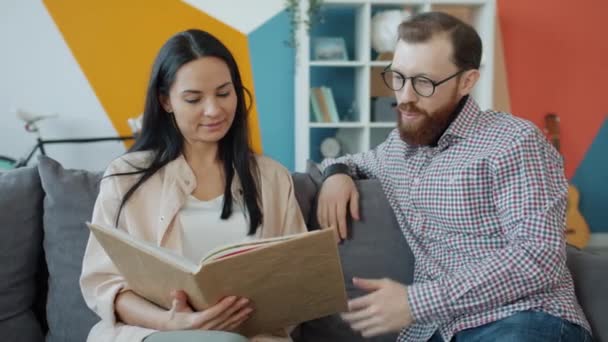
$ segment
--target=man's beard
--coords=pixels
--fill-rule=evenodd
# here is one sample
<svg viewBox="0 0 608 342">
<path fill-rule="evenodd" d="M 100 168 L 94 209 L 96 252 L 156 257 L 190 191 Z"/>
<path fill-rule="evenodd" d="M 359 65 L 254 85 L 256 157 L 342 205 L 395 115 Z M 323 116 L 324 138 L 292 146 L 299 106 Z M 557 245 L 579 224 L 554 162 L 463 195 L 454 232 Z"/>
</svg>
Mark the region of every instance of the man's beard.
<svg viewBox="0 0 608 342">
<path fill-rule="evenodd" d="M 440 137 L 458 113 L 454 112 L 460 100 L 456 92 L 450 101 L 432 113 L 423 110 L 412 103 L 400 103 L 396 109 L 398 122 L 398 127 L 401 139 L 409 145 L 418 146 L 424 146 L 435 145 Z M 415 122 L 403 122 L 400 111 L 422 114 L 422 118 L 417 118 Z"/>
</svg>

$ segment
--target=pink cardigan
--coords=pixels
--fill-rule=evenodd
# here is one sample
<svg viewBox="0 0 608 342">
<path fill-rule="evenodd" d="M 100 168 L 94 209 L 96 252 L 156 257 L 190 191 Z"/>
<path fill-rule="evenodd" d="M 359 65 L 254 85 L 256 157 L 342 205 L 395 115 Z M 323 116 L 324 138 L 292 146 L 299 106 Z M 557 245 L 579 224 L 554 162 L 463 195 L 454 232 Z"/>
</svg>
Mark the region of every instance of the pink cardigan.
<svg viewBox="0 0 608 342">
<path fill-rule="evenodd" d="M 182 246 L 180 220 L 176 220 L 179 210 L 196 187 L 196 179 L 184 157 L 181 156 L 162 168 L 145 182 L 132 196 L 123 208 L 118 226 L 134 236 L 173 250 L 181 254 Z M 114 301 L 117 294 L 128 289 L 128 285 L 96 239 L 90 235 L 84 257 L 80 285 L 85 302 L 102 319 L 90 331 L 87 341 L 92 342 L 114 341 L 119 342 L 141 341 L 155 331 L 140 327 L 127 325 L 116 321 Z M 306 231 L 306 226 L 294 194 L 293 182 L 290 173 L 278 163 L 266 157 L 256 156 L 259 169 L 261 200 L 263 215 L 263 224 L 256 234 L 258 238 L 272 237 L 298 233 Z M 137 178 L 133 176 L 115 176 L 102 179 L 91 222 L 113 226 L 121 199 Z M 105 175 L 135 170 L 131 165 L 144 166 L 151 157 L 151 152 L 138 152 L 128 154 L 113 161 L 106 170 Z M 242 202 L 240 183 L 236 176 L 231 187 L 235 201 Z M 289 341 L 288 335 L 283 333 L 284 337 L 266 336 L 253 337 L 253 341 Z"/>
</svg>

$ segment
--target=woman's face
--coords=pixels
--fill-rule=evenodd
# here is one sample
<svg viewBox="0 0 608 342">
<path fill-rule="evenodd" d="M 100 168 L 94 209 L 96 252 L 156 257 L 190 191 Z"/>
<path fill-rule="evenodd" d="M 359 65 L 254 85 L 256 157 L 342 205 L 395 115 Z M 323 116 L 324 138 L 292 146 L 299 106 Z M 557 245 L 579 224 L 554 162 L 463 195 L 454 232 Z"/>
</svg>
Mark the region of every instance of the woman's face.
<svg viewBox="0 0 608 342">
<path fill-rule="evenodd" d="M 223 60 L 215 57 L 202 57 L 183 65 L 178 69 L 174 82 L 169 91 L 169 97 L 160 98 L 164 109 L 168 112 L 173 112 L 179 129 L 185 139 L 185 143 L 194 146 L 200 145 L 217 144 L 226 134 L 231 126 L 234 119 L 237 105 L 237 97 L 228 66 Z"/>
</svg>

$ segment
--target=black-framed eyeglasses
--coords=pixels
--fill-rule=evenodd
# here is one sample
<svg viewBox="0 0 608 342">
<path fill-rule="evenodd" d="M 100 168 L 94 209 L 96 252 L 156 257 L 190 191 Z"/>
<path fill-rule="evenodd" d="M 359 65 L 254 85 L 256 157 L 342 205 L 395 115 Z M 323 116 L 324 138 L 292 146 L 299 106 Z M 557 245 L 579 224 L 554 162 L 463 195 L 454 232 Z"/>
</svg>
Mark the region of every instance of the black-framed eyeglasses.
<svg viewBox="0 0 608 342">
<path fill-rule="evenodd" d="M 463 69 L 440 81 L 434 81 L 425 76 L 417 76 L 407 77 L 399 72 L 390 69 L 392 64 L 386 67 L 381 73 L 384 82 L 388 88 L 394 91 L 399 91 L 404 87 L 407 80 L 410 79 L 414 90 L 417 94 L 423 97 L 429 97 L 434 94 L 436 87 L 446 82 L 467 70 Z"/>
</svg>

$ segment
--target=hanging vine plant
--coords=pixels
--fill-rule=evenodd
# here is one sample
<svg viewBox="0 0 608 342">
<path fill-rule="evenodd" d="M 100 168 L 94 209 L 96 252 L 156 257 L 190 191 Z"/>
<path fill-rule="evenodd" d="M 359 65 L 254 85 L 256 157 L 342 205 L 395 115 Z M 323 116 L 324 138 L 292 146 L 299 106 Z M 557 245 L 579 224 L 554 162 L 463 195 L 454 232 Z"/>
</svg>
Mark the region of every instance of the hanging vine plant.
<svg viewBox="0 0 608 342">
<path fill-rule="evenodd" d="M 300 45 L 297 38 L 297 33 L 301 25 L 305 25 L 306 31 L 308 35 L 314 24 L 318 22 L 322 24 L 321 7 L 322 9 L 323 0 L 308 0 L 309 7 L 308 8 L 306 18 L 302 18 L 300 7 L 303 1 L 301 0 L 285 0 L 285 8 L 288 13 L 290 20 L 290 39 L 284 43 L 288 46 L 295 49 Z"/>
</svg>

